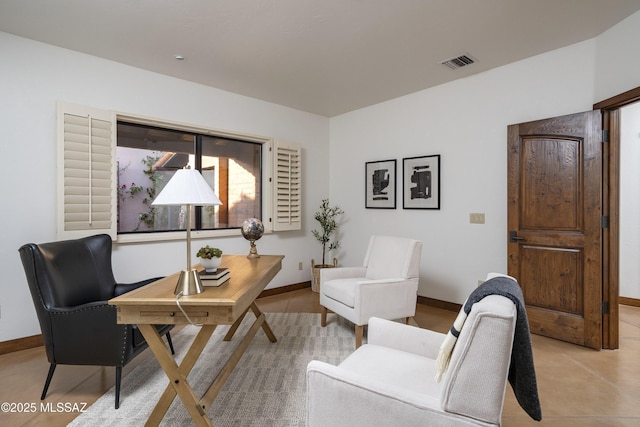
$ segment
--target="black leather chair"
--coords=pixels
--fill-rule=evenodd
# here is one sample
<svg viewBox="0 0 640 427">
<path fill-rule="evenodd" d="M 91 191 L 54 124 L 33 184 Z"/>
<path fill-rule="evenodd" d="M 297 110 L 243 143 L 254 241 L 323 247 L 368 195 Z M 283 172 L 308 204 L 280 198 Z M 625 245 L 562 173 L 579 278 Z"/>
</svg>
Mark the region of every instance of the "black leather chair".
<svg viewBox="0 0 640 427">
<path fill-rule="evenodd" d="M 19 249 L 20 255 L 41 328 L 48 360 L 51 364 L 41 397 L 44 401 L 57 364 L 78 365 L 114 366 L 116 370 L 116 385 L 115 408 L 119 409 L 119 402 L 122 368 L 148 346 L 136 325 L 117 324 L 116 307 L 108 305 L 107 300 L 156 280 L 156 278 L 130 284 L 117 284 L 112 271 L 112 241 L 109 235 L 102 234 L 85 238 L 41 244 L 26 244 Z M 174 353 L 170 335 L 173 325 L 156 326 L 160 334 L 166 336 L 170 349 Z"/>
</svg>

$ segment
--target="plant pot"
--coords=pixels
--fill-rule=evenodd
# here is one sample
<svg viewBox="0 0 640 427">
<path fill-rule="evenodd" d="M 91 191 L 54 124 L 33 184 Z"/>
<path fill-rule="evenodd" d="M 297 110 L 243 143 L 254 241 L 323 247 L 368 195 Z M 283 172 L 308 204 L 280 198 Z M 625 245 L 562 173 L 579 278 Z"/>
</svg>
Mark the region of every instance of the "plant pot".
<svg viewBox="0 0 640 427">
<path fill-rule="evenodd" d="M 200 258 L 200 264 L 204 267 L 207 272 L 216 272 L 217 268 L 220 266 L 222 257 L 213 257 L 209 259 L 207 258 Z"/>
<path fill-rule="evenodd" d="M 316 265 L 313 259 L 311 260 L 312 274 L 312 291 L 316 292 L 320 292 L 320 269 L 325 268 L 336 268 L 338 264 L 337 258 L 333 258 L 333 265 L 327 264 L 322 264 Z"/>
</svg>

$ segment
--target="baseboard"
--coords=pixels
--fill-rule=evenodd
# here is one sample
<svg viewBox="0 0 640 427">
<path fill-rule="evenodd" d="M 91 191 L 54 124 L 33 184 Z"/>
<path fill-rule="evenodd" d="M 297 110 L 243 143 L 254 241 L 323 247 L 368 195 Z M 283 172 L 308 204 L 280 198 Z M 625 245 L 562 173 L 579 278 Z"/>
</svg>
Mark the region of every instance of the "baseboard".
<svg viewBox="0 0 640 427">
<path fill-rule="evenodd" d="M 9 341 L 0 342 L 0 355 L 36 347 L 43 345 L 43 340 L 41 335 L 35 335 L 29 337 L 21 338 Z M 419 304 L 454 312 L 459 312 L 462 306 L 461 304 L 453 303 L 422 296 L 418 296 L 417 304 Z M 307 281 L 296 284 L 265 290 L 261 292 L 258 298 L 262 298 L 281 294 L 311 287 L 311 281 Z M 640 300 L 629 298 L 619 297 L 620 304 L 640 306 Z"/>
<path fill-rule="evenodd" d="M 312 287 L 311 286 L 311 281 L 303 282 L 276 288 L 264 290 L 259 295 L 257 299 L 271 296 L 278 295 L 289 292 Z"/>
<path fill-rule="evenodd" d="M 42 346 L 44 344 L 43 339 L 41 334 L 38 335 L 30 336 L 7 341 L 0 342 L 0 355 Z"/>
<path fill-rule="evenodd" d="M 640 307 L 640 299 L 631 298 L 627 297 L 619 297 L 618 300 L 619 304 L 621 304 L 631 306 Z"/>
<path fill-rule="evenodd" d="M 449 311 L 455 312 L 459 312 L 462 307 L 462 304 L 453 303 L 422 296 L 418 296 L 418 300 L 416 301 L 420 304 Z"/>
<path fill-rule="evenodd" d="M 43 339 L 41 334 L 38 335 L 30 336 L 2 342 L 0 342 L 0 355 L 37 347 L 44 345 Z M 260 298 L 282 294 L 288 292 L 311 287 L 311 281 L 310 281 L 300 283 L 272 289 L 265 290 L 257 297 Z"/>
</svg>

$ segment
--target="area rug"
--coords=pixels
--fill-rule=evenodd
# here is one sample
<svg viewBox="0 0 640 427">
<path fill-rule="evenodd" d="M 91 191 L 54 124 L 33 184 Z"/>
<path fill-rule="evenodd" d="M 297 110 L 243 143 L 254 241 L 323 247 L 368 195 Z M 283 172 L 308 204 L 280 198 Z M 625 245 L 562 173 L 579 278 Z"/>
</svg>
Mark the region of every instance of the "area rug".
<svg viewBox="0 0 640 427">
<path fill-rule="evenodd" d="M 352 324 L 337 316 L 331 316 L 327 327 L 320 327 L 320 314 L 300 313 L 267 313 L 266 318 L 278 340 L 275 344 L 271 343 L 260 328 L 207 414 L 215 426 L 251 427 L 306 426 L 306 367 L 310 360 L 319 360 L 334 364 L 341 363 L 354 349 L 355 340 Z M 78 427 L 95 426 L 143 426 L 169 381 L 157 362 L 153 359 L 135 368 L 122 381 L 120 409 L 114 409 L 114 387 L 101 397 L 69 425 Z M 187 379 L 195 391 L 196 396 L 201 396 L 234 351 L 255 318 L 249 313 L 231 341 L 225 343 L 222 339 L 229 327 L 225 326 L 218 327 Z M 177 396 L 160 426 L 192 426 L 193 421 Z M 173 339 L 177 361 L 181 360 L 198 331 L 197 326 L 186 326 Z"/>
</svg>

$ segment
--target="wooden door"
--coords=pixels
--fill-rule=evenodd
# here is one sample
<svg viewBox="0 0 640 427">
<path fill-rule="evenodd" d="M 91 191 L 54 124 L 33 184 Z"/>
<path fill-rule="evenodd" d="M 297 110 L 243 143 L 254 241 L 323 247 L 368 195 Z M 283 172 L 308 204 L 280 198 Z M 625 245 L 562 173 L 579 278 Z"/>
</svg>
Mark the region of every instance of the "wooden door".
<svg viewBox="0 0 640 427">
<path fill-rule="evenodd" d="M 534 333 L 593 348 L 600 349 L 602 344 L 602 253 L 601 223 L 602 213 L 602 176 L 601 115 L 599 110 L 508 126 L 508 273 L 518 279 L 524 294 L 531 330 Z"/>
</svg>

